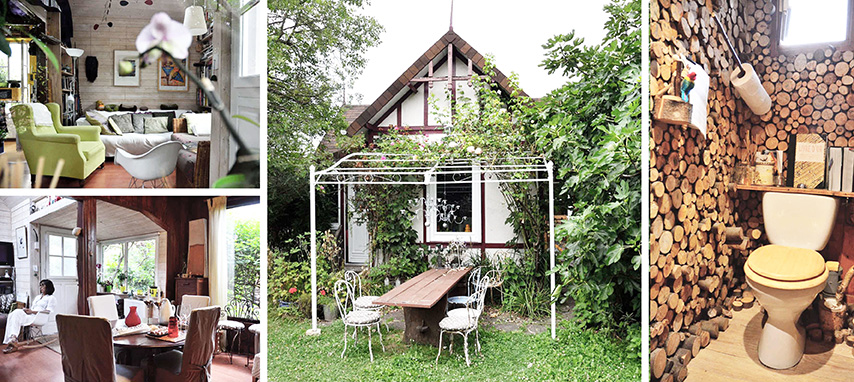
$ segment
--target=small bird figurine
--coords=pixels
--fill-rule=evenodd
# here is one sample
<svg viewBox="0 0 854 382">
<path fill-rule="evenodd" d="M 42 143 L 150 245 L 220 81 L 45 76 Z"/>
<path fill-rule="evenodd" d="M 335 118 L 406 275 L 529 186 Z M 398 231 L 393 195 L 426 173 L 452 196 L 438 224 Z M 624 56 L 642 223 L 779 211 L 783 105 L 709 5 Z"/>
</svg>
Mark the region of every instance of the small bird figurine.
<svg viewBox="0 0 854 382">
<path fill-rule="evenodd" d="M 683 77 L 681 87 L 681 97 L 684 102 L 689 102 L 688 94 L 694 87 L 694 82 L 696 78 L 696 72 L 691 72 L 684 76 Z"/>
</svg>

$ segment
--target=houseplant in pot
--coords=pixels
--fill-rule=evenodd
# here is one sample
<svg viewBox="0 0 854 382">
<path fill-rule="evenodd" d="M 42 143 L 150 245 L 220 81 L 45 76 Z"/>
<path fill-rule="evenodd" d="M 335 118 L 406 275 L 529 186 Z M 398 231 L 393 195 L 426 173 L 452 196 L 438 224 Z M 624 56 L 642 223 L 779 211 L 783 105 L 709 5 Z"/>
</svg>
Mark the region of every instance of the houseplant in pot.
<svg viewBox="0 0 854 382">
<path fill-rule="evenodd" d="M 318 294 L 317 304 L 322 307 L 323 316 L 326 321 L 332 321 L 338 318 L 338 309 L 337 304 L 335 300 L 330 293 L 327 293 L 326 289 L 321 289 Z"/>
<path fill-rule="evenodd" d="M 110 293 L 113 285 L 113 281 L 105 277 L 103 270 L 102 264 L 96 264 L 97 272 L 97 284 L 100 285 L 105 293 Z"/>
<path fill-rule="evenodd" d="M 121 293 L 126 293 L 127 288 L 127 284 L 126 282 L 129 278 L 129 274 L 125 272 L 118 272 L 116 276 L 117 279 L 120 285 L 120 289 Z"/>
</svg>

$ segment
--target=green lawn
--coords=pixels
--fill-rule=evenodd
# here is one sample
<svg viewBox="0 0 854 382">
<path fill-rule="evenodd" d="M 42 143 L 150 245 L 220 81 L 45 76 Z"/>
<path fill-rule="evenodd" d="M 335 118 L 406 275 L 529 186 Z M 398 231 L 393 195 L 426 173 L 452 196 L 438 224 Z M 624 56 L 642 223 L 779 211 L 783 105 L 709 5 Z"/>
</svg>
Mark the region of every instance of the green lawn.
<svg viewBox="0 0 854 382">
<path fill-rule="evenodd" d="M 454 354 L 450 356 L 445 348 L 437 366 L 435 362 L 437 351 L 436 347 L 403 344 L 401 330 L 386 332 L 383 325 L 383 335 L 386 352 L 382 352 L 374 332 L 374 364 L 370 362 L 367 346 L 367 334 L 361 328 L 356 346 L 348 338 L 348 348 L 344 359 L 339 357 L 343 348 L 343 326 L 339 320 L 330 326 L 323 327 L 320 337 L 306 337 L 305 332 L 310 326 L 310 320 L 283 319 L 270 312 L 270 322 L 268 328 L 268 375 L 270 381 L 327 381 L 401 381 L 418 380 L 441 381 L 502 381 L 517 380 L 540 381 L 636 381 L 640 379 L 640 360 L 633 357 L 626 344 L 605 333 L 570 328 L 566 322 L 559 327 L 557 340 L 552 340 L 548 332 L 533 336 L 520 332 L 501 332 L 491 328 L 481 328 L 482 355 L 475 355 L 474 334 L 470 337 L 471 366 L 467 368 L 462 351 L 462 338 L 455 336 Z"/>
</svg>

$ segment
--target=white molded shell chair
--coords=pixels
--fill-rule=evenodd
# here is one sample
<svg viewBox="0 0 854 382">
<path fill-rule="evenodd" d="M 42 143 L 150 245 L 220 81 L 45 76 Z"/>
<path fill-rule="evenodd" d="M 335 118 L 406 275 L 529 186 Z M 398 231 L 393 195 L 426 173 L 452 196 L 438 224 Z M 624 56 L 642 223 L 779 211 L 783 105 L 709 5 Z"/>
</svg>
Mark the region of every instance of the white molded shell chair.
<svg viewBox="0 0 854 382">
<path fill-rule="evenodd" d="M 160 180 L 161 186 L 167 186 L 164 178 L 175 171 L 180 150 L 184 147 L 182 143 L 174 141 L 170 141 L 159 144 L 144 154 L 136 155 L 131 154 L 119 148 L 116 149 L 115 163 L 123 167 L 132 177 L 128 187 L 132 188 L 136 186 L 138 180 L 141 180 L 140 187 L 144 188 L 146 182 L 150 182 L 155 188 L 157 184 L 156 180 Z"/>
</svg>

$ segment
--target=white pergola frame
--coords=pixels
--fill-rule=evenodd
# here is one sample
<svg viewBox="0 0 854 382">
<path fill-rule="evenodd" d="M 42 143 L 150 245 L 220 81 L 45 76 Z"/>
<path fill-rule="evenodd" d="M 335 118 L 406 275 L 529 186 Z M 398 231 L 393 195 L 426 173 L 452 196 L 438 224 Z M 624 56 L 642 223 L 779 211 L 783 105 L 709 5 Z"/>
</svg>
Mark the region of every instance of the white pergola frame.
<svg viewBox="0 0 854 382">
<path fill-rule="evenodd" d="M 317 324 L 317 277 L 316 260 L 317 254 L 316 231 L 316 186 L 321 185 L 350 185 L 367 184 L 410 185 L 453 184 L 461 181 L 438 181 L 434 175 L 441 174 L 473 175 L 473 168 L 479 167 L 478 173 L 493 174 L 507 174 L 512 176 L 507 178 L 496 176 L 476 180 L 481 183 L 507 183 L 548 182 L 549 202 L 549 238 L 550 268 L 553 272 L 555 265 L 555 255 L 554 188 L 553 163 L 542 157 L 527 157 L 519 156 L 432 160 L 433 159 L 419 159 L 418 155 L 406 154 L 368 153 L 362 152 L 345 156 L 327 169 L 316 171 L 315 165 L 310 167 L 310 255 L 312 298 L 312 327 L 306 334 L 315 335 L 320 333 Z M 556 303 L 551 301 L 551 337 L 556 339 Z M 554 294 L 556 287 L 555 273 L 550 272 L 550 295 Z M 541 177 L 542 172 L 548 176 Z"/>
</svg>

